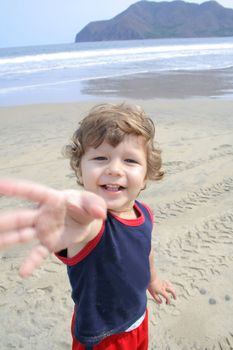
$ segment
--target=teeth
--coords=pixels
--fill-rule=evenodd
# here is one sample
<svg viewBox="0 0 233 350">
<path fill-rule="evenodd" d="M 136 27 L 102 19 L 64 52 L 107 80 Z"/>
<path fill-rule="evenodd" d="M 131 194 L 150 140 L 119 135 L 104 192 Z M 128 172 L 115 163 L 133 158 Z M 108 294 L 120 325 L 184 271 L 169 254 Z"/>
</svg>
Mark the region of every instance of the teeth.
<svg viewBox="0 0 233 350">
<path fill-rule="evenodd" d="M 104 188 L 110 191 L 117 191 L 121 188 L 120 187 L 119 185 L 115 185 L 110 184 L 103 186 L 106 187 Z"/>
</svg>

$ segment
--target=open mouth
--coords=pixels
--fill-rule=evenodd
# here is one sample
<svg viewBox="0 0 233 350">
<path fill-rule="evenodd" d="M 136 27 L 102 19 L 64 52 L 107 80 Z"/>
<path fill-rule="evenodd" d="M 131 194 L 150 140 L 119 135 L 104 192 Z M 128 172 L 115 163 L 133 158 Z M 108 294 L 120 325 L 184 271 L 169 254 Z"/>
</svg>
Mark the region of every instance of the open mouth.
<svg viewBox="0 0 233 350">
<path fill-rule="evenodd" d="M 118 185 L 108 184 L 104 184 L 106 185 L 101 185 L 102 188 L 108 191 L 113 192 L 117 192 L 125 189 L 125 187 Z"/>
</svg>

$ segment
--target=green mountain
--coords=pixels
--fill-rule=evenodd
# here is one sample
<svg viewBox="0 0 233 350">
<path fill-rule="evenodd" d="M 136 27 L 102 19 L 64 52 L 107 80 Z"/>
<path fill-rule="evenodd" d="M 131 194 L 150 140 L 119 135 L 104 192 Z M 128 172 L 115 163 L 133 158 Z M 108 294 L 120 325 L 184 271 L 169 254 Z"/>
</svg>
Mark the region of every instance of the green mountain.
<svg viewBox="0 0 233 350">
<path fill-rule="evenodd" d="M 146 39 L 161 38 L 176 38 L 199 37 L 210 37 L 233 36 L 233 9 L 229 9 L 222 6 L 215 1 L 208 1 L 201 4 L 188 3 L 178 0 L 171 2 L 166 2 L 140 1 L 135 3 L 123 12 L 109 20 L 90 22 L 76 35 L 75 42 L 99 41 L 120 40 Z"/>
</svg>

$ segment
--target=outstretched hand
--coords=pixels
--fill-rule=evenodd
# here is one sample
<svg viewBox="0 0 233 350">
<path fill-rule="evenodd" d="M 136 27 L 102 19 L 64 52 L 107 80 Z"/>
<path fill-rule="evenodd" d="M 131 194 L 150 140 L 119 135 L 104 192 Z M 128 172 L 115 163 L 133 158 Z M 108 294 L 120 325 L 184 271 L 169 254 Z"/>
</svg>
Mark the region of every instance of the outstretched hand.
<svg viewBox="0 0 233 350">
<path fill-rule="evenodd" d="M 0 249 L 17 243 L 22 244 L 36 239 L 39 243 L 31 250 L 30 254 L 23 263 L 20 268 L 20 276 L 25 277 L 31 275 L 35 268 L 41 265 L 42 261 L 48 256 L 50 252 L 57 252 L 83 240 L 90 234 L 90 224 L 96 219 L 105 219 L 106 215 L 106 205 L 103 199 L 92 193 L 72 190 L 63 191 L 59 191 L 46 187 L 42 185 L 26 181 L 6 180 L 0 180 L 0 194 L 13 197 L 18 197 L 38 203 L 38 207 L 33 209 L 21 209 L 0 215 Z"/>
</svg>

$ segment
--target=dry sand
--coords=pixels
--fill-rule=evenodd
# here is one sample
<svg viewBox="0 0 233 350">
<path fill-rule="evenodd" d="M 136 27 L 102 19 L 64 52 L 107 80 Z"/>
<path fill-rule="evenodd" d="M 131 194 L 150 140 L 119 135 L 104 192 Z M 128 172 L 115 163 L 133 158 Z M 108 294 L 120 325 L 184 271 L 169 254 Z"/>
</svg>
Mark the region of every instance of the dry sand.
<svg viewBox="0 0 233 350">
<path fill-rule="evenodd" d="M 153 244 L 156 254 L 156 264 L 159 275 L 172 281 L 176 288 L 178 299 L 169 306 L 158 306 L 149 298 L 148 303 L 150 314 L 150 349 L 167 350 L 214 350 L 233 350 L 233 242 L 232 238 L 233 216 L 233 101 L 207 99 L 165 100 L 154 99 L 152 100 L 135 100 L 154 118 L 157 125 L 157 137 L 162 149 L 166 176 L 162 182 L 149 185 L 142 197 L 152 208 L 155 218 Z M 30 247 L 16 247 L 0 253 L 0 327 L 1 349 L 52 350 L 61 350 L 70 349 L 70 321 L 73 307 L 65 267 L 51 256 L 29 280 L 21 280 L 17 275 L 18 265 Z M 93 103 L 86 103 L 0 108 L 1 127 L 0 144 L 0 177 L 10 177 L 25 178 L 41 182 L 59 189 L 76 188 L 75 179 L 72 174 L 67 161 L 62 158 L 60 150 L 73 131 L 78 121 Z M 2 198 L 0 206 L 6 209 L 14 205 L 23 205 L 17 201 Z"/>
</svg>

